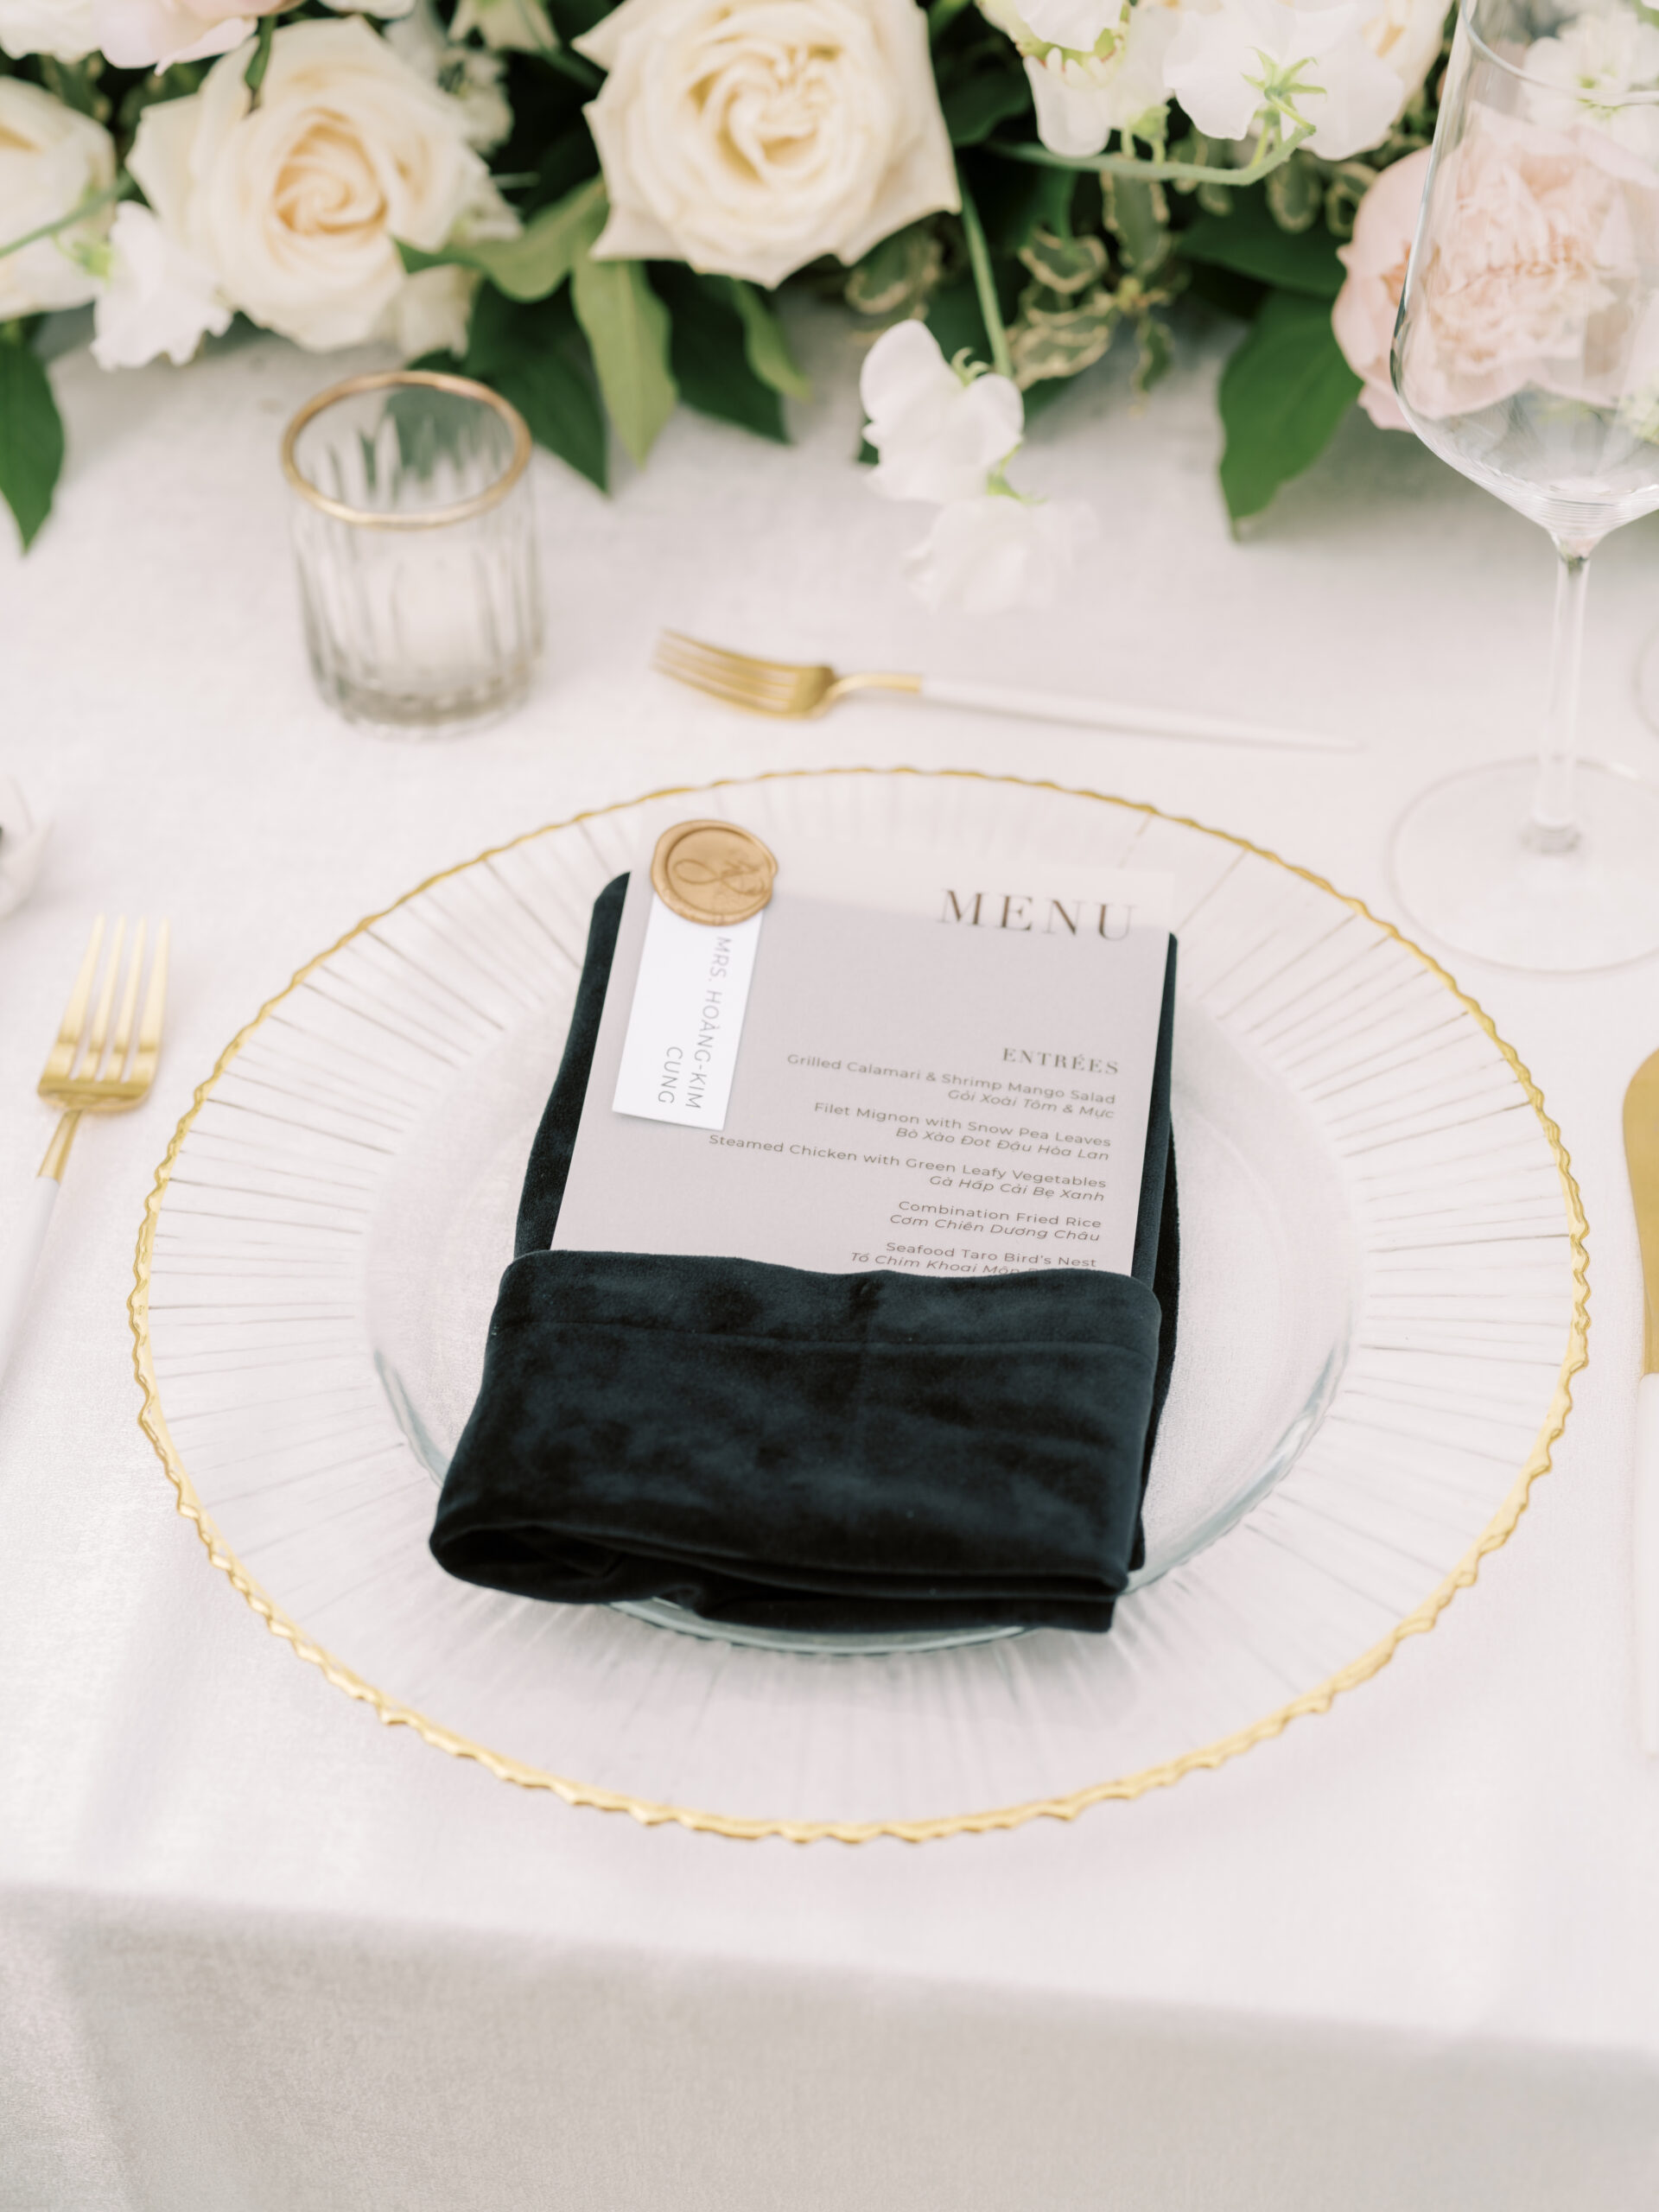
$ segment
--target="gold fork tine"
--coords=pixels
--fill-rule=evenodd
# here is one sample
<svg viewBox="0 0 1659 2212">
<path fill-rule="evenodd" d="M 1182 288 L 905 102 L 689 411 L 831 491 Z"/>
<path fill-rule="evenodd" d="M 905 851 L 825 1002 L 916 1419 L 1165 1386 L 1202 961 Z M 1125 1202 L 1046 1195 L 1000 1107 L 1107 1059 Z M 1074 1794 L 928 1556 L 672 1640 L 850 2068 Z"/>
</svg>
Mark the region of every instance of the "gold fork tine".
<svg viewBox="0 0 1659 2212">
<path fill-rule="evenodd" d="M 133 1071 L 133 1081 L 148 1084 L 153 1077 L 159 1051 L 166 995 L 170 931 L 168 921 L 162 919 L 157 931 L 156 954 L 140 1026 L 137 1052 Z"/>
<path fill-rule="evenodd" d="M 102 986 L 97 996 L 84 1050 L 76 1073 L 78 1079 L 96 1079 L 100 1072 L 116 989 L 119 976 L 127 924 L 124 917 L 118 917 L 111 939 Z"/>
<path fill-rule="evenodd" d="M 148 923 L 141 918 L 135 931 L 131 957 L 111 1051 L 110 1075 L 118 1080 L 124 1076 L 129 1054 L 139 988 L 142 980 Z"/>
<path fill-rule="evenodd" d="M 49 1054 L 43 1080 L 61 1080 L 68 1076 L 79 1046 L 105 930 L 105 917 L 99 915 L 93 924 L 87 947 L 62 1017 L 56 1040 Z"/>
</svg>

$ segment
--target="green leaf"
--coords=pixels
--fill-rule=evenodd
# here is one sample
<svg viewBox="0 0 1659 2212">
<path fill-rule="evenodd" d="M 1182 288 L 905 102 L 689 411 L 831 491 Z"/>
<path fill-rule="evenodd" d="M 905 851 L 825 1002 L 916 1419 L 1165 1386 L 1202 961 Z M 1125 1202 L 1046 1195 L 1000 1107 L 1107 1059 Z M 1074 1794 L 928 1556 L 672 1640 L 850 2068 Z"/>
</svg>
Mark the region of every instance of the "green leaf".
<svg viewBox="0 0 1659 2212">
<path fill-rule="evenodd" d="M 653 289 L 668 307 L 671 318 L 671 365 L 682 398 L 699 410 L 782 443 L 789 441 L 779 392 L 756 375 L 746 346 L 746 333 L 726 277 L 699 276 L 682 263 L 653 264 L 650 275 Z"/>
<path fill-rule="evenodd" d="M 1160 185 L 1127 178 L 1103 180 L 1110 188 L 1105 200 L 1105 219 L 1120 244 L 1128 269 L 1142 276 L 1159 266 L 1167 256 L 1171 243 L 1166 199 Z"/>
<path fill-rule="evenodd" d="M 742 325 L 746 358 L 755 376 L 776 393 L 804 400 L 811 398 L 811 383 L 793 360 L 783 327 L 770 303 L 753 283 L 730 276 L 717 280 L 725 284 Z"/>
<path fill-rule="evenodd" d="M 1274 219 L 1262 191 L 1253 189 L 1234 195 L 1231 212 L 1224 215 L 1202 215 L 1178 238 L 1178 249 L 1188 260 L 1217 265 L 1275 287 L 1327 301 L 1336 298 L 1346 274 L 1337 257 L 1337 243 L 1323 226 L 1294 233 L 1283 231 Z"/>
<path fill-rule="evenodd" d="M 1321 453 L 1361 388 L 1361 379 L 1349 366 L 1336 342 L 1326 302 L 1292 291 L 1270 292 L 1248 335 L 1230 359 L 1220 383 L 1219 405 L 1227 439 L 1219 475 L 1230 516 L 1236 521 L 1265 509 L 1281 483 L 1306 468 Z"/>
<path fill-rule="evenodd" d="M 981 144 L 999 124 L 1014 116 L 1029 114 L 1032 103 L 1029 86 L 1014 49 L 1001 36 L 937 58 L 936 71 L 940 103 L 950 140 L 955 147 Z"/>
<path fill-rule="evenodd" d="M 586 251 L 575 264 L 571 288 L 575 315 L 589 340 L 602 397 L 622 442 L 637 465 L 643 462 L 676 404 L 677 388 L 669 364 L 671 328 L 669 313 L 650 287 L 643 264 L 631 260 L 596 260 Z"/>
<path fill-rule="evenodd" d="M 29 344 L 23 327 L 14 323 L 0 327 L 0 492 L 15 517 L 24 549 L 29 547 L 48 514 L 64 455 L 64 432 L 46 370 Z"/>
<path fill-rule="evenodd" d="M 538 301 L 556 290 L 570 274 L 576 260 L 599 234 L 605 220 L 606 203 L 602 178 L 595 176 L 577 186 L 556 204 L 535 215 L 517 237 L 451 245 L 431 254 L 399 241 L 397 247 L 406 270 L 412 273 L 439 265 L 458 265 L 479 270 L 508 297 L 519 302 Z"/>
<path fill-rule="evenodd" d="M 568 291 L 530 306 L 510 302 L 486 283 L 478 294 L 465 364 L 467 372 L 490 385 L 520 410 L 535 439 L 604 491 L 607 488 L 607 448 L 605 420 L 586 340 L 578 327 Z"/>
<path fill-rule="evenodd" d="M 980 164 L 984 175 L 976 176 L 974 186 L 976 202 L 994 252 L 1017 256 L 1039 228 L 1061 238 L 1073 235 L 1073 203 L 1079 182 L 1078 171 L 1009 162 Z"/>
</svg>

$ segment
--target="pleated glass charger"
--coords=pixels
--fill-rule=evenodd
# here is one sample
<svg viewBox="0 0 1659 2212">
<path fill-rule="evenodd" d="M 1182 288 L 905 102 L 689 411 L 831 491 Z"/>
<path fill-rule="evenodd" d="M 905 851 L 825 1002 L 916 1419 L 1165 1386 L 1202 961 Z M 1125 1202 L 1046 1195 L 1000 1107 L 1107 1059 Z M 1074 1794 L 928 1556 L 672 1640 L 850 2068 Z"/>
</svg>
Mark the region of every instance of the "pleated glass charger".
<svg viewBox="0 0 1659 2212">
<path fill-rule="evenodd" d="M 1117 800 L 972 775 L 846 771 L 790 774 L 652 797 L 539 831 L 432 880 L 315 960 L 233 1040 L 177 1131 L 145 1211 L 131 1307 L 149 1433 L 210 1554 L 258 1614 L 337 1686 L 440 1747 L 571 1802 L 741 1835 L 927 1838 L 1133 1796 L 1247 1749 L 1370 1676 L 1444 1607 L 1512 1530 L 1563 1422 L 1585 1334 L 1584 1221 L 1565 1152 L 1527 1074 L 1483 1013 L 1426 956 L 1329 886 L 1238 840 Z M 1147 1501 L 1147 1561 L 1104 1637 L 1045 1630 L 980 1641 L 787 1639 L 714 1632 L 672 1609 L 564 1608 L 494 1594 L 448 1579 L 426 1548 L 440 1480 L 472 1402 L 530 1141 L 559 1063 L 594 895 L 677 818 L 728 816 L 767 838 L 814 834 L 995 860 L 1170 869 L 1180 950 L 1173 1102 L 1183 1230 L 1180 1344 Z"/>
</svg>

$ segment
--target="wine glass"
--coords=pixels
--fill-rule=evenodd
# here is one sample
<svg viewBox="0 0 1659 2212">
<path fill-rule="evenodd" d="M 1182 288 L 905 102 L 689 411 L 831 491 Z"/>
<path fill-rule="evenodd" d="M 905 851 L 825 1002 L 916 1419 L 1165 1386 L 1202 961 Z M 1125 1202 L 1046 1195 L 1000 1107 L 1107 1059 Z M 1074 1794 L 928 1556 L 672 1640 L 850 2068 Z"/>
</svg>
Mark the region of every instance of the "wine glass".
<svg viewBox="0 0 1659 2212">
<path fill-rule="evenodd" d="M 1540 758 L 1462 772 L 1424 792 L 1395 828 L 1390 861 L 1401 902 L 1427 931 L 1454 947 L 1518 969 L 1567 973 L 1617 965 L 1659 949 L 1659 794 L 1625 772 L 1577 760 L 1579 678 L 1589 556 L 1608 531 L 1659 508 L 1659 29 L 1622 0 L 1584 9 L 1539 0 L 1462 0 L 1424 199 L 1395 325 L 1392 378 L 1410 425 L 1432 451 L 1549 532 L 1559 556 L 1552 660 Z"/>
</svg>

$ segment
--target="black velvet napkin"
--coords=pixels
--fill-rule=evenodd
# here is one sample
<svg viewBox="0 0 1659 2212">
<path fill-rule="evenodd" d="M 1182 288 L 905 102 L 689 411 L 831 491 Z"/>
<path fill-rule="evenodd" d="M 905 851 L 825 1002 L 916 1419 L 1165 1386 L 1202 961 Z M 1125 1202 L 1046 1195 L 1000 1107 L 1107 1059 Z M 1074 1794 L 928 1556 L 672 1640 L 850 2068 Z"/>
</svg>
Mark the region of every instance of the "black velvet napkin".
<svg viewBox="0 0 1659 2212">
<path fill-rule="evenodd" d="M 563 1603 L 669 1599 L 714 1620 L 798 1629 L 887 1630 L 1033 1624 L 1104 1630 L 1128 1573 L 1141 1561 L 1141 1497 L 1174 1351 L 1179 1230 L 1168 1100 L 1176 947 L 1170 944 L 1132 1274 L 1058 1268 L 979 1279 L 937 1279 L 884 1271 L 832 1275 L 744 1260 L 550 1249 L 576 1135 L 627 885 L 624 876 L 600 895 L 563 1059 L 528 1164 L 515 1246 L 490 1326 L 482 1388 L 445 1480 L 430 1548 L 446 1570 L 473 1583 Z"/>
</svg>

